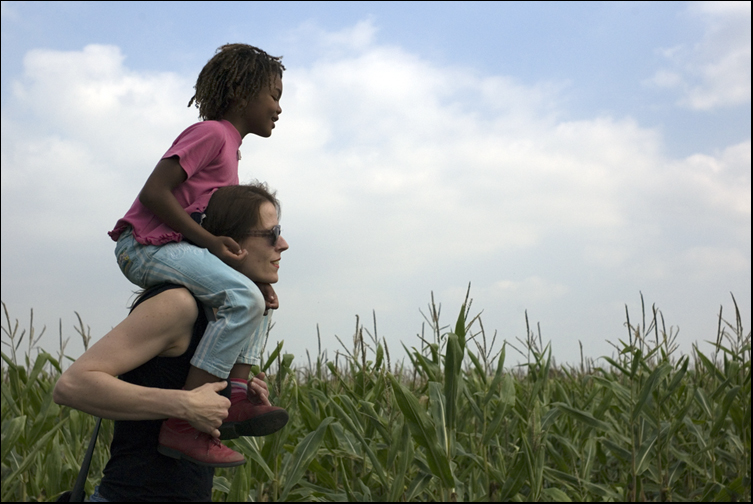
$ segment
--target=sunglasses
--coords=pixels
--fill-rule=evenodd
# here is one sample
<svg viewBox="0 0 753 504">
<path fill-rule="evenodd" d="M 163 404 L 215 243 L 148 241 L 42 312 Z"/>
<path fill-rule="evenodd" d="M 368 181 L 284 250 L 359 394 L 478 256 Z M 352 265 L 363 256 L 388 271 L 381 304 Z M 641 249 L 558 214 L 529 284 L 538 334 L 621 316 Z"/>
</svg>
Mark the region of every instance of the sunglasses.
<svg viewBox="0 0 753 504">
<path fill-rule="evenodd" d="M 281 234 L 281 225 L 276 225 L 269 230 L 251 231 L 245 234 L 245 236 L 262 237 L 268 237 L 270 240 L 270 245 L 275 247 L 279 238 Z"/>
</svg>

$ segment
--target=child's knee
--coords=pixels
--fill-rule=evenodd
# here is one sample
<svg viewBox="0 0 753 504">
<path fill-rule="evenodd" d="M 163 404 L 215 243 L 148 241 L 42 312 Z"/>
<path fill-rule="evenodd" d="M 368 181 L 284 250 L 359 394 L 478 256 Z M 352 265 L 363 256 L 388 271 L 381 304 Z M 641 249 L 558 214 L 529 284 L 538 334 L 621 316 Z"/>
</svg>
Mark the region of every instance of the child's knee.
<svg viewBox="0 0 753 504">
<path fill-rule="evenodd" d="M 243 312 L 247 313 L 249 319 L 255 319 L 262 316 L 265 309 L 266 303 L 263 295 L 255 283 L 251 282 L 234 291 L 237 298 L 237 303 Z"/>
</svg>

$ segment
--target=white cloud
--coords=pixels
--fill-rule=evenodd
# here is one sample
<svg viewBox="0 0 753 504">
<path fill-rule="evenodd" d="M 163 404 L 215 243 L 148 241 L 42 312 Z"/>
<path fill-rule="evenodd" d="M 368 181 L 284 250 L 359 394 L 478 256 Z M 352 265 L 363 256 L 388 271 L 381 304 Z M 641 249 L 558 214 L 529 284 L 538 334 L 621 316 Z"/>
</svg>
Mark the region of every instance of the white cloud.
<svg viewBox="0 0 753 504">
<path fill-rule="evenodd" d="M 332 50 L 306 67 L 286 71 L 282 118 L 271 140 L 248 137 L 244 140 L 240 179 L 260 178 L 278 190 L 283 203 L 283 226 L 292 248 L 283 258 L 281 297 L 288 296 L 276 320 L 291 344 L 311 348 L 300 339 L 313 333 L 316 322 L 329 325 L 375 308 L 400 323 L 413 318 L 431 288 L 445 293 L 477 274 L 475 299 L 497 303 L 565 303 L 574 309 L 584 288 L 577 277 L 599 277 L 616 282 L 625 275 L 675 279 L 698 269 L 706 276 L 750 271 L 743 253 L 750 242 L 750 140 L 713 156 L 697 155 L 679 161 L 663 158 L 661 135 L 629 118 L 597 117 L 575 121 L 560 119 L 561 82 L 526 86 L 507 76 L 484 76 L 466 68 L 437 65 L 397 48 L 373 43 L 373 25 L 363 23 L 323 40 Z M 133 72 L 118 47 L 91 45 L 78 52 L 30 51 L 25 60 L 25 76 L 15 83 L 13 101 L 2 111 L 2 245 L 21 241 L 32 250 L 45 247 L 51 238 L 64 241 L 68 251 L 109 240 L 105 234 L 131 203 L 159 157 L 181 130 L 195 120 L 195 111 L 185 109 L 194 76 Z M 710 244 L 706 235 L 720 224 L 735 232 L 729 244 Z M 518 261 L 512 270 L 512 257 L 556 257 L 555 262 Z M 114 261 L 108 254 L 97 265 L 115 270 Z M 55 274 L 42 266 L 33 274 Z M 118 317 L 103 315 L 112 325 Z"/>
<path fill-rule="evenodd" d="M 551 282 L 538 276 L 531 276 L 520 281 L 510 280 L 499 280 L 486 287 L 473 292 L 476 299 L 487 299 L 499 302 L 514 302 L 525 305 L 535 303 L 539 303 L 543 301 L 550 302 L 561 298 L 570 292 L 570 288 L 564 284 Z"/>
<path fill-rule="evenodd" d="M 312 57 L 319 59 L 336 59 L 357 53 L 373 46 L 378 29 L 371 19 L 367 19 L 358 22 L 354 25 L 337 31 L 326 31 L 314 22 L 305 22 L 283 36 L 289 46 L 297 48 L 295 52 L 310 51 Z"/>
<path fill-rule="evenodd" d="M 84 140 L 94 147 L 103 144 L 109 148 L 117 146 L 114 152 L 110 150 L 107 155 L 113 159 L 127 151 L 143 151 L 155 133 L 171 128 L 179 128 L 184 121 L 196 118 L 197 114 L 185 108 L 191 93 L 191 82 L 172 73 L 140 73 L 132 71 L 124 65 L 126 59 L 118 47 L 92 44 L 79 51 L 32 50 L 24 57 L 24 75 L 22 80 L 14 82 L 13 92 L 17 105 L 38 116 L 46 130 L 64 131 L 66 136 Z"/>
<path fill-rule="evenodd" d="M 125 58 L 118 47 L 90 45 L 79 51 L 31 50 L 24 58 L 24 76 L 13 83 L 13 99 L 3 111 L 3 209 L 16 214 L 9 226 L 18 226 L 18 232 L 38 235 L 38 222 L 49 223 L 48 230 L 56 239 L 78 241 L 87 235 L 94 240 L 128 208 L 161 155 L 170 145 L 169 137 L 174 137 L 194 119 L 195 113 L 185 108 L 191 88 L 187 81 L 172 73 L 148 74 L 133 72 L 124 65 Z"/>
<path fill-rule="evenodd" d="M 658 51 L 671 63 L 671 69 L 661 69 L 646 83 L 660 87 L 678 90 L 681 94 L 678 104 L 696 110 L 711 110 L 722 107 L 738 106 L 750 103 L 751 87 L 751 2 L 697 2 L 690 5 L 689 10 L 691 14 L 700 17 L 706 25 L 704 39 L 690 47 L 680 46 Z"/>
</svg>

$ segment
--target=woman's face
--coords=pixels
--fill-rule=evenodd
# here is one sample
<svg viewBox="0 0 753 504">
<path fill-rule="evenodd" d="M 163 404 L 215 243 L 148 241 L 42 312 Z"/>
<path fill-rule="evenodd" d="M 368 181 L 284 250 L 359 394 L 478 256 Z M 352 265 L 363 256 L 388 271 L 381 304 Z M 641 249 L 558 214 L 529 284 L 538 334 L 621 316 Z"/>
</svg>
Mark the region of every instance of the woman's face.
<svg viewBox="0 0 753 504">
<path fill-rule="evenodd" d="M 278 281 L 278 274 L 280 265 L 281 253 L 290 247 L 282 236 L 278 238 L 276 244 L 272 246 L 270 236 L 247 236 L 239 242 L 241 248 L 247 250 L 248 254 L 242 262 L 239 271 L 255 282 L 274 284 Z M 260 225 L 252 231 L 268 231 L 278 224 L 277 210 L 271 202 L 264 202 L 260 209 Z"/>
</svg>

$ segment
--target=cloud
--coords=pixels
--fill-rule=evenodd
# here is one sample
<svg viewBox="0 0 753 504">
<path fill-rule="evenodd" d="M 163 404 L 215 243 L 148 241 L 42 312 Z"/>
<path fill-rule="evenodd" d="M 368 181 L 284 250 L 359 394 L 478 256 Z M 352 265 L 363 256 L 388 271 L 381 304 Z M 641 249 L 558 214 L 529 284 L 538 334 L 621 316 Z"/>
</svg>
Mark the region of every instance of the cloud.
<svg viewBox="0 0 753 504">
<path fill-rule="evenodd" d="M 751 2 L 698 2 L 690 5 L 689 12 L 694 16 L 702 19 L 706 27 L 703 40 L 691 46 L 683 45 L 660 50 L 660 55 L 669 62 L 671 68 L 658 70 L 646 83 L 662 88 L 677 90 L 682 94 L 677 104 L 695 110 L 706 110 L 750 104 L 751 60 Z"/>
<path fill-rule="evenodd" d="M 3 208 L 16 215 L 9 226 L 18 226 L 18 233 L 38 235 L 38 222 L 46 222 L 55 239 L 74 242 L 85 238 L 93 240 L 96 234 L 114 223 L 113 218 L 128 208 L 156 162 L 169 145 L 166 139 L 179 132 L 194 119 L 192 112 L 185 110 L 190 84 L 173 73 L 150 74 L 133 72 L 124 65 L 125 57 L 116 46 L 89 45 L 79 51 L 32 50 L 24 57 L 24 75 L 13 83 L 13 99 L 3 111 Z"/>
<path fill-rule="evenodd" d="M 566 85 L 554 81 L 525 85 L 510 76 L 483 75 L 466 67 L 436 64 L 396 47 L 375 43 L 373 26 L 367 22 L 319 40 L 328 49 L 308 64 L 286 70 L 281 120 L 271 139 L 245 138 L 240 180 L 266 179 L 283 201 L 283 229 L 292 248 L 283 257 L 279 291 L 285 307 L 277 316 L 278 330 L 295 347 L 308 348 L 307 338 L 321 322 L 324 334 L 344 333 L 334 328 L 374 308 L 392 320 L 391 335 L 403 334 L 431 290 L 447 293 L 473 279 L 477 303 L 562 306 L 562 311 L 577 311 L 582 294 L 599 282 L 609 285 L 631 278 L 672 282 L 693 276 L 743 275 L 751 269 L 745 253 L 750 241 L 750 140 L 714 154 L 666 160 L 660 133 L 627 117 L 600 116 L 575 120 L 563 118 Z M 2 210 L 3 256 L 8 258 L 12 243 L 24 243 L 34 270 L 14 271 L 3 266 L 3 288 L 22 285 L 29 277 L 57 278 L 56 267 L 37 257 L 51 243 L 66 250 L 66 258 L 87 257 L 87 247 L 113 248 L 105 233 L 130 205 L 158 159 L 181 130 L 196 120 L 195 111 L 186 109 L 194 76 L 132 71 L 118 47 L 90 45 L 78 51 L 33 50 L 26 55 L 23 76 L 15 81 L 13 98 L 2 112 Z M 92 309 L 105 329 L 121 316 L 124 299 L 108 300 L 104 295 Z M 86 278 L 81 286 L 55 285 L 50 295 L 74 299 L 98 279 Z M 85 266 L 93 270 L 117 271 L 110 251 Z"/>
</svg>

